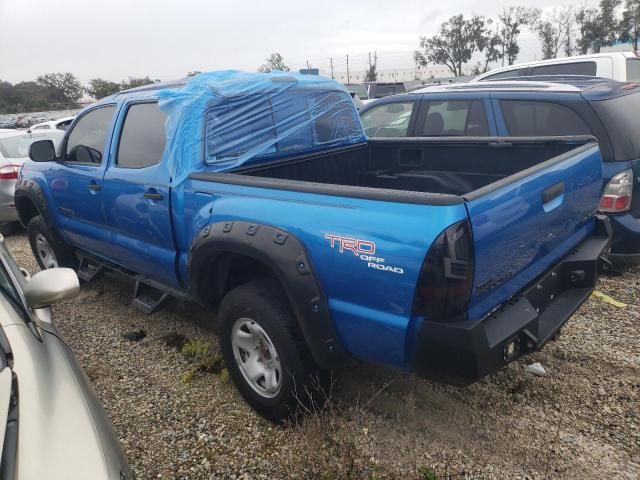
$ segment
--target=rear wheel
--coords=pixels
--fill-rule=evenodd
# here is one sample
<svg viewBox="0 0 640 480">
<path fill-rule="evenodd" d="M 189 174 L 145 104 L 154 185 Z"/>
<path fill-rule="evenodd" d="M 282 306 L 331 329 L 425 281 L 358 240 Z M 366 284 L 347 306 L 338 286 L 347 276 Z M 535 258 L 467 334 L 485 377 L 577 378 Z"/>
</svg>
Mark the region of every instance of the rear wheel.
<svg viewBox="0 0 640 480">
<path fill-rule="evenodd" d="M 41 216 L 36 216 L 29 221 L 28 226 L 28 232 L 29 242 L 33 253 L 39 265 L 43 269 L 47 269 L 59 267 L 77 268 L 77 260 L 71 248 L 55 239 L 50 230 Z"/>
<path fill-rule="evenodd" d="M 222 351 L 230 375 L 245 400 L 262 416 L 275 422 L 293 419 L 300 413 L 313 411 L 322 406 L 328 394 L 329 380 L 328 374 L 315 365 L 306 346 L 283 293 L 273 281 L 259 280 L 242 285 L 232 290 L 224 297 L 218 313 Z"/>
</svg>

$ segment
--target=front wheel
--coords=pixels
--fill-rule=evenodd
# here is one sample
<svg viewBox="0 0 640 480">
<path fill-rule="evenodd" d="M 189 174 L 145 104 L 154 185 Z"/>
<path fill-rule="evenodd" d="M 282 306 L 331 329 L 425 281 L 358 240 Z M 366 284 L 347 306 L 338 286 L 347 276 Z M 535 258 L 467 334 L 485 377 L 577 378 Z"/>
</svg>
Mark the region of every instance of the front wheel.
<svg viewBox="0 0 640 480">
<path fill-rule="evenodd" d="M 28 226 L 28 236 L 30 245 L 33 253 L 39 265 L 43 270 L 60 267 L 65 267 L 75 269 L 78 262 L 70 247 L 56 241 L 50 230 L 41 216 L 36 216 L 29 221 Z"/>
<path fill-rule="evenodd" d="M 218 314 L 222 352 L 230 375 L 243 397 L 260 415 L 274 422 L 280 422 L 294 418 L 300 413 L 313 411 L 321 406 L 327 398 L 329 387 L 328 374 L 315 365 L 306 346 L 296 323 L 290 312 L 286 298 L 275 281 L 259 280 L 239 286 L 228 293 L 223 299 Z"/>
</svg>

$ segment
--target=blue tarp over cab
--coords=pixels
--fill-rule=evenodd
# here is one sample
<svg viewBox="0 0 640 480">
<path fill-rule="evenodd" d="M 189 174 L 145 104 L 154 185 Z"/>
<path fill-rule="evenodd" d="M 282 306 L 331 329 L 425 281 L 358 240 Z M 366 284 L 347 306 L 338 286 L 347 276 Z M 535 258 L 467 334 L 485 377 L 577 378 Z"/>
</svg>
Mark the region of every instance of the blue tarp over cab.
<svg viewBox="0 0 640 480">
<path fill-rule="evenodd" d="M 158 93 L 160 107 L 167 115 L 167 151 L 174 184 L 182 181 L 192 171 L 228 171 L 239 167 L 269 162 L 287 157 L 365 142 L 365 137 L 358 114 L 346 89 L 335 81 L 317 76 L 293 74 L 287 72 L 251 73 L 236 71 L 220 71 L 196 75 L 182 88 L 161 90 Z"/>
</svg>

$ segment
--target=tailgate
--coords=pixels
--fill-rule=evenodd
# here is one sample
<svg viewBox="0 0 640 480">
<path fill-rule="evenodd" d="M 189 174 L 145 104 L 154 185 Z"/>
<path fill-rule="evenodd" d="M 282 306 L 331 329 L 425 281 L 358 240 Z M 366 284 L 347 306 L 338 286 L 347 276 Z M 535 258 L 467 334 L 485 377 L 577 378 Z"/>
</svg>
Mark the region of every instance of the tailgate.
<svg viewBox="0 0 640 480">
<path fill-rule="evenodd" d="M 601 156 L 597 143 L 589 143 L 471 193 L 465 197 L 473 235 L 475 264 L 472 294 L 468 308 L 469 318 L 481 318 L 514 295 L 564 256 L 593 230 L 595 223 L 593 216 L 598 206 L 602 184 L 602 169 Z"/>
</svg>

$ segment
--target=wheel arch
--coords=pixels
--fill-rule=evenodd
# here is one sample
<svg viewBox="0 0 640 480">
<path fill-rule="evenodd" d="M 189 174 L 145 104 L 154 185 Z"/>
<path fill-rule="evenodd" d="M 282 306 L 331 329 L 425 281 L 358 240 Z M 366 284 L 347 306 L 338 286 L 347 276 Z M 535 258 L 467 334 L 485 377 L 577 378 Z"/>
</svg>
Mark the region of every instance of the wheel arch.
<svg viewBox="0 0 640 480">
<path fill-rule="evenodd" d="M 258 276 L 273 276 L 282 287 L 304 339 L 316 363 L 327 370 L 350 361 L 350 357 L 339 340 L 335 331 L 325 295 L 317 278 L 311 261 L 302 243 L 291 233 L 271 226 L 241 221 L 229 221 L 211 224 L 205 227 L 193 243 L 189 254 L 188 271 L 190 289 L 196 300 L 202 304 L 209 306 L 219 303 L 226 292 L 242 283 Z M 247 268 L 243 273 L 237 270 L 240 264 Z"/>
<path fill-rule="evenodd" d="M 22 179 L 17 182 L 14 197 L 14 201 L 21 224 L 26 228 L 30 220 L 37 215 L 41 215 L 50 229 L 51 227 L 51 218 L 44 193 L 39 185 L 34 181 L 30 179 Z"/>
</svg>

